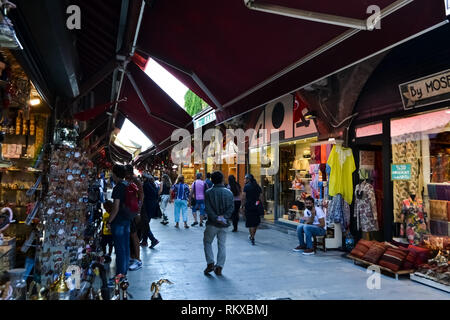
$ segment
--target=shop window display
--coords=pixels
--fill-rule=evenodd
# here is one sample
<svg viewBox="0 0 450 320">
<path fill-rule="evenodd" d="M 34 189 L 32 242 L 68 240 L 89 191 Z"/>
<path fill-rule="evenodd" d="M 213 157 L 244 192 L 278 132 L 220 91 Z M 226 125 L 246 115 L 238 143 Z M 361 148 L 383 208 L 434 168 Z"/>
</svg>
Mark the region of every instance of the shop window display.
<svg viewBox="0 0 450 320">
<path fill-rule="evenodd" d="M 391 120 L 392 150 L 392 160 L 394 164 L 407 164 L 404 180 L 393 180 L 394 209 L 394 221 L 400 225 L 398 237 L 405 238 L 405 242 L 415 245 L 423 243 L 424 236 L 428 234 L 443 236 L 450 236 L 450 226 L 449 218 L 450 202 L 450 150 L 449 146 L 450 128 L 450 115 L 447 109 L 400 119 Z"/>
</svg>

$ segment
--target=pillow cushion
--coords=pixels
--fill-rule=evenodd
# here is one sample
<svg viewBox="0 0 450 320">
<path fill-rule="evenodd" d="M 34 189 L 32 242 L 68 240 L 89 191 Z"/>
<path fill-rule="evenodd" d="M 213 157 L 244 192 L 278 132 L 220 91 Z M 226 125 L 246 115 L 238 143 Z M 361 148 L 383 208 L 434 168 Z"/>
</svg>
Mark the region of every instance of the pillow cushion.
<svg viewBox="0 0 450 320">
<path fill-rule="evenodd" d="M 402 270 L 408 270 L 415 269 L 415 262 L 417 258 L 417 254 L 416 252 L 412 250 L 404 249 L 407 254 L 407 255 L 403 263 Z"/>
<path fill-rule="evenodd" d="M 377 264 L 381 257 L 384 253 L 386 249 L 386 247 L 383 243 L 375 242 L 374 242 L 369 249 L 365 254 L 362 259 L 371 263 L 376 264 Z"/>
<path fill-rule="evenodd" d="M 397 248 L 388 247 L 386 250 L 378 263 L 379 265 L 389 269 L 396 272 L 396 271 L 400 270 L 401 267 L 408 254 L 409 253 L 399 248 L 395 249 Z"/>
<path fill-rule="evenodd" d="M 430 258 L 431 254 L 431 252 L 429 249 L 420 247 L 413 245 L 409 245 L 408 248 L 408 250 L 413 251 L 416 253 L 416 259 L 414 263 L 414 267 L 417 268 L 419 265 L 427 263 Z"/>
<path fill-rule="evenodd" d="M 373 242 L 362 239 L 357 243 L 357 244 L 353 250 L 351 251 L 351 255 L 361 259 L 366 253 L 368 251 L 372 244 L 372 243 Z"/>
<path fill-rule="evenodd" d="M 408 248 L 409 244 L 407 244 L 395 241 L 396 240 L 392 240 L 390 243 L 395 246 L 399 247 Z"/>
</svg>

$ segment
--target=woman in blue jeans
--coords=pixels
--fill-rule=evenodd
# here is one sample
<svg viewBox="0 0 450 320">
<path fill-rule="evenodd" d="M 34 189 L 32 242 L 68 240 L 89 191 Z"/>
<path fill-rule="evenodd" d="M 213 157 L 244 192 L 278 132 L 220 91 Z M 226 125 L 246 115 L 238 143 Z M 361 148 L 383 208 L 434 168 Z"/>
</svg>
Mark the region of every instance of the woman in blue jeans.
<svg viewBox="0 0 450 320">
<path fill-rule="evenodd" d="M 116 276 L 120 274 L 126 276 L 129 267 L 130 255 L 130 221 L 127 217 L 126 213 L 122 210 L 125 203 L 125 194 L 127 186 L 127 182 L 124 180 L 126 173 L 125 166 L 115 165 L 112 171 L 113 172 L 112 176 L 115 183 L 115 186 L 112 193 L 112 198 L 114 202 L 113 208 L 106 226 L 111 229 L 116 257 Z"/>
<path fill-rule="evenodd" d="M 189 227 L 187 224 L 187 215 L 188 203 L 190 191 L 188 185 L 184 183 L 184 176 L 180 175 L 178 178 L 176 183 L 171 189 L 174 194 L 174 211 L 175 223 L 176 223 L 175 227 L 179 229 L 180 211 L 183 218 L 185 228 L 188 229 Z"/>
</svg>

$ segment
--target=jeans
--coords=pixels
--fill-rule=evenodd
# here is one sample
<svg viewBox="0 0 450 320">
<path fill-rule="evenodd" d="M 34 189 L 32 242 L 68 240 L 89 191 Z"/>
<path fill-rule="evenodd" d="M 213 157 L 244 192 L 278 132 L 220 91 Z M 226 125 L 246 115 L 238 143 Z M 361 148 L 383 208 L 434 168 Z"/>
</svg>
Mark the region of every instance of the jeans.
<svg viewBox="0 0 450 320">
<path fill-rule="evenodd" d="M 311 249 L 313 248 L 313 244 L 312 237 L 315 236 L 324 236 L 326 233 L 325 229 L 315 225 L 301 224 L 299 224 L 297 228 L 297 233 L 300 245 L 301 246 L 305 246 L 305 241 L 304 237 L 306 237 L 306 245 L 307 249 Z"/>
<path fill-rule="evenodd" d="M 192 212 L 193 214 L 196 213 L 199 209 L 201 217 L 202 216 L 205 216 L 205 204 L 204 200 L 196 200 L 195 204 L 192 209 Z"/>
<path fill-rule="evenodd" d="M 151 220 L 151 218 L 148 218 L 148 223 L 146 222 L 148 226 L 148 227 L 145 231 L 142 238 L 142 241 L 146 243 L 148 238 L 149 239 L 152 243 L 156 241 L 157 240 L 154 236 L 151 230 L 150 224 Z"/>
<path fill-rule="evenodd" d="M 214 256 L 212 248 L 212 243 L 215 237 L 217 236 L 218 251 L 217 256 L 217 263 L 216 265 L 223 268 L 226 258 L 226 228 L 219 228 L 211 225 L 207 225 L 205 230 L 203 239 L 205 256 L 207 264 L 214 264 Z"/>
<path fill-rule="evenodd" d="M 163 217 L 167 216 L 165 215 L 165 211 L 167 207 L 170 197 L 170 195 L 164 195 L 166 194 L 162 195 L 161 194 L 161 199 L 160 208 L 163 215 Z"/>
<path fill-rule="evenodd" d="M 121 274 L 126 275 L 129 267 L 130 253 L 130 222 L 120 222 L 111 224 L 114 246 L 116 257 L 116 275 Z"/>
<path fill-rule="evenodd" d="M 183 221 L 186 222 L 187 222 L 187 200 L 183 200 L 177 199 L 174 202 L 174 210 L 175 222 L 178 223 L 180 219 L 180 210 L 182 213 Z"/>
</svg>

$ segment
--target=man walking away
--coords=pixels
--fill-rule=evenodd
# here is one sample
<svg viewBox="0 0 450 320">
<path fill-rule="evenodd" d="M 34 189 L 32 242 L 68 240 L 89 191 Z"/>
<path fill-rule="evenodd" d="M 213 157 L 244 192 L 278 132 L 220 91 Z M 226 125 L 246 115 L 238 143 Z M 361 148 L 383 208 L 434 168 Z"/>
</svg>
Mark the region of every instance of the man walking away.
<svg viewBox="0 0 450 320">
<path fill-rule="evenodd" d="M 205 191 L 207 187 L 206 183 L 202 180 L 202 173 L 198 172 L 196 175 L 197 180 L 192 183 L 191 190 L 191 194 L 190 198 L 195 200 L 193 205 L 192 203 L 192 214 L 194 218 L 194 223 L 190 226 L 194 226 L 198 224 L 197 217 L 197 211 L 200 210 L 200 227 L 204 226 L 203 225 L 203 221 L 205 214 L 205 205 L 204 201 L 205 197 Z"/>
<path fill-rule="evenodd" d="M 216 171 L 211 176 L 213 187 L 207 190 L 205 194 L 205 209 L 208 216 L 204 233 L 204 240 L 203 238 L 205 256 L 207 264 L 204 274 L 207 275 L 211 272 L 214 271 L 216 275 L 222 275 L 222 269 L 223 269 L 226 257 L 226 231 L 234 209 L 233 193 L 225 187 L 223 183 L 223 175 L 220 171 Z M 217 265 L 214 264 L 214 256 L 212 248 L 212 243 L 215 237 L 217 237 L 218 248 L 217 259 Z"/>
</svg>

